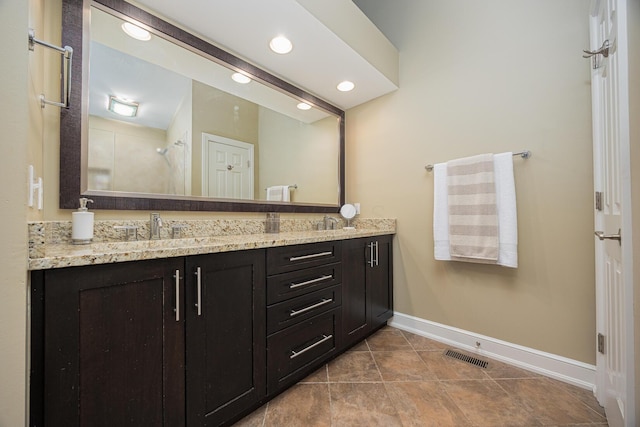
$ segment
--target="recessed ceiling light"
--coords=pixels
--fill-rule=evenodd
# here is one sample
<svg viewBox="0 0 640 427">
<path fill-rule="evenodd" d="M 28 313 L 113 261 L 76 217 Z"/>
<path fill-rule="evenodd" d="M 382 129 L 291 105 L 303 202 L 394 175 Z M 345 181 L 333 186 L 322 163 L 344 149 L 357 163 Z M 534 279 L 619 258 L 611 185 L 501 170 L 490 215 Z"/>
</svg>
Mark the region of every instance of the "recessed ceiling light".
<svg viewBox="0 0 640 427">
<path fill-rule="evenodd" d="M 122 28 L 125 33 L 131 37 L 143 41 L 147 41 L 151 39 L 151 34 L 146 30 L 140 27 L 129 22 L 122 23 Z"/>
<path fill-rule="evenodd" d="M 246 84 L 250 82 L 251 80 L 249 77 L 244 74 L 237 72 L 232 75 L 232 79 L 236 82 L 242 84 Z"/>
<path fill-rule="evenodd" d="M 312 108 L 312 106 L 307 103 L 303 102 L 302 102 L 298 104 L 297 103 L 297 108 L 301 110 L 308 110 Z"/>
<path fill-rule="evenodd" d="M 337 88 L 339 91 L 346 92 L 350 91 L 354 89 L 355 85 L 353 82 L 349 81 L 343 81 L 337 85 Z"/>
<path fill-rule="evenodd" d="M 136 117 L 139 104 L 135 102 L 129 101 L 125 101 L 117 98 L 113 96 L 109 96 L 109 101 L 108 110 L 116 114 L 127 117 Z"/>
<path fill-rule="evenodd" d="M 286 54 L 292 51 L 293 46 L 290 40 L 283 36 L 277 36 L 270 41 L 269 46 L 271 49 L 273 51 L 280 54 Z"/>
</svg>

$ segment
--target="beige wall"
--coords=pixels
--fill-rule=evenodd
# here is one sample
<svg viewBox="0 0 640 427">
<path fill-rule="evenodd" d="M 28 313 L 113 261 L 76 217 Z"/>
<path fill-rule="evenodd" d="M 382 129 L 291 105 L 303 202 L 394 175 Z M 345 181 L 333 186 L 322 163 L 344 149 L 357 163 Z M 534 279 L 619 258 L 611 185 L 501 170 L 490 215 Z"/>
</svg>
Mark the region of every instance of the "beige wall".
<svg viewBox="0 0 640 427">
<path fill-rule="evenodd" d="M 398 217 L 398 232 L 394 249 L 395 308 L 399 312 L 585 362 L 594 364 L 595 309 L 592 189 L 592 155 L 589 62 L 581 58 L 581 50 L 588 46 L 588 2 L 581 0 L 557 0 L 529 1 L 491 0 L 482 2 L 425 0 L 411 1 L 362 0 L 358 2 L 366 11 L 369 6 L 379 14 L 374 20 L 400 50 L 400 90 L 347 112 L 347 201 L 361 203 L 363 216 Z M 534 154 L 530 160 L 514 159 L 519 225 L 519 269 L 474 264 L 434 261 L 432 224 L 433 174 L 425 171 L 424 165 L 487 152 L 517 151 L 528 148 Z"/>
<path fill-rule="evenodd" d="M 635 353 L 635 366 L 640 368 L 640 226 L 640 195 L 639 191 L 640 187 L 640 123 L 638 119 L 640 115 L 640 49 L 637 48 L 640 44 L 640 2 L 636 0 L 629 0 L 627 14 L 629 55 L 630 105 L 630 118 L 631 174 L 632 188 L 637 189 L 632 194 L 632 220 L 634 225 L 633 234 L 634 272 L 634 299 L 635 303 L 634 322 L 635 341 L 634 345 Z M 640 421 L 640 372 L 636 368 L 635 377 L 635 419 Z"/>
<path fill-rule="evenodd" d="M 259 107 L 260 166 L 259 184 L 256 199 L 266 200 L 266 187 L 277 185 L 295 185 L 299 187 L 291 193 L 291 200 L 298 203 L 335 204 L 339 203 L 338 193 L 339 181 L 338 163 L 339 155 L 339 145 L 337 139 L 337 119 L 333 116 L 311 123 L 304 123 L 263 107 Z"/>
<path fill-rule="evenodd" d="M 2 35 L 4 60 L 0 62 L 0 91 L 4 100 L 0 105 L 0 127 L 3 133 L 0 137 L 3 153 L 0 157 L 0 170 L 5 181 L 0 188 L 0 234 L 1 238 L 0 269 L 2 276 L 0 286 L 0 426 L 20 426 L 26 423 L 26 396 L 27 298 L 26 267 L 27 247 L 25 223 L 28 214 L 26 204 L 27 160 L 28 152 L 32 151 L 30 142 L 34 138 L 41 138 L 37 131 L 30 131 L 32 126 L 38 129 L 38 125 L 30 120 L 32 104 L 38 102 L 33 92 L 42 89 L 42 82 L 37 73 L 26 74 L 32 65 L 34 70 L 42 67 L 42 61 L 28 52 L 26 41 L 28 26 L 38 27 L 42 36 L 42 2 L 38 1 L 0 2 L 0 31 Z M 37 171 L 41 171 L 41 159 L 31 155 L 39 162 Z"/>
<path fill-rule="evenodd" d="M 259 171 L 259 164 L 255 161 L 258 157 L 259 152 L 258 137 L 258 105 L 194 80 L 192 92 L 193 100 L 193 132 L 192 141 L 193 151 L 192 186 L 194 195 L 202 195 L 202 165 L 201 161 L 202 157 L 202 133 L 204 132 L 252 144 L 254 145 L 254 169 Z M 257 188 L 257 174 L 255 174 L 254 185 L 254 194 Z"/>
</svg>

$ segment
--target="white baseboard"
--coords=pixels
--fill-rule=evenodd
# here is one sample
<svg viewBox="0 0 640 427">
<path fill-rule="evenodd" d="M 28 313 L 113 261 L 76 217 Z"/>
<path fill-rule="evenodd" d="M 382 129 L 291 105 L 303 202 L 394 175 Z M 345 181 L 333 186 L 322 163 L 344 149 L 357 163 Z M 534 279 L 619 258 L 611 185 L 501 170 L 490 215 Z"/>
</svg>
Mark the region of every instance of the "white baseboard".
<svg viewBox="0 0 640 427">
<path fill-rule="evenodd" d="M 585 389 L 594 390 L 595 386 L 596 372 L 595 366 L 549 353 L 522 346 L 464 330 L 396 312 L 393 318 L 387 323 L 391 326 L 465 350 L 512 365 L 574 385 Z M 476 347 L 476 342 L 480 342 L 480 348 Z"/>
</svg>

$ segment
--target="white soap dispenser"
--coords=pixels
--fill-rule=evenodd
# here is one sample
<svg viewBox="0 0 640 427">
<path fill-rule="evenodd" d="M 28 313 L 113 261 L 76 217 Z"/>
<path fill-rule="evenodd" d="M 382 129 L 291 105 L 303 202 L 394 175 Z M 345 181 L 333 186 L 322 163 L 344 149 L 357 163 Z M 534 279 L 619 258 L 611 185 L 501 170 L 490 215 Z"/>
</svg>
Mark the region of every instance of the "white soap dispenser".
<svg viewBox="0 0 640 427">
<path fill-rule="evenodd" d="M 93 237 L 94 213 L 88 211 L 87 202 L 93 203 L 93 200 L 86 198 L 80 198 L 79 201 L 80 206 L 78 210 L 72 213 L 72 244 L 90 244 Z"/>
</svg>

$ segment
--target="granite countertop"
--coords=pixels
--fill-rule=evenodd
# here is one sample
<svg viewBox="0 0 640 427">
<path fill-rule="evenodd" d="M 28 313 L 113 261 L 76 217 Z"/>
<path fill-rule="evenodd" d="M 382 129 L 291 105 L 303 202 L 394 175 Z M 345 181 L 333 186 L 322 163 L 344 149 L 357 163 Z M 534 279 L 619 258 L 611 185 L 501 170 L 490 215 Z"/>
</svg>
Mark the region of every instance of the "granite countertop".
<svg viewBox="0 0 640 427">
<path fill-rule="evenodd" d="M 391 226 L 364 228 L 315 231 L 291 231 L 274 234 L 248 234 L 224 235 L 209 237 L 194 237 L 175 239 L 125 241 L 115 242 L 100 242 L 84 245 L 73 245 L 68 243 L 46 244 L 41 247 L 38 254 L 29 258 L 28 270 L 39 270 L 68 267 L 174 257 L 272 247 L 367 237 L 390 234 L 395 234 L 395 220 Z"/>
</svg>

